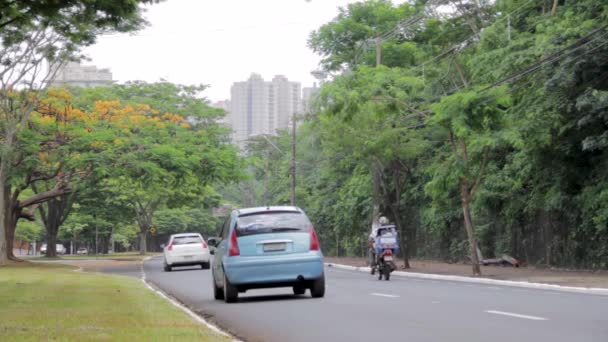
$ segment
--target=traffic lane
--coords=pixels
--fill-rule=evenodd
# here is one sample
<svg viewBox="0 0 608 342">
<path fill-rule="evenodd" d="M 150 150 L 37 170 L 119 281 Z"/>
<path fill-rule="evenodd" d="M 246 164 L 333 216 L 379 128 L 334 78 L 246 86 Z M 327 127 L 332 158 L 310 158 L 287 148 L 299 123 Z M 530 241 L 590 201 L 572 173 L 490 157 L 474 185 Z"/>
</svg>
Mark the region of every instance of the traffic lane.
<svg viewBox="0 0 608 342">
<path fill-rule="evenodd" d="M 239 294 L 239 302 L 235 304 L 226 304 L 222 301 L 214 301 L 211 284 L 212 280 L 210 271 L 190 270 L 179 272 L 161 272 L 162 261 L 155 259 L 147 262 L 144 266 L 147 279 L 200 314 L 241 339 L 248 341 L 321 341 L 330 339 L 338 341 L 346 339 L 355 341 L 374 338 L 378 335 L 364 330 L 363 335 L 358 331 L 342 325 L 345 321 L 356 326 L 370 325 L 360 314 L 349 317 L 341 317 L 323 314 L 327 308 L 342 308 L 350 311 L 349 307 L 355 303 L 331 296 L 321 299 L 313 299 L 308 296 L 294 296 L 291 289 L 251 290 L 244 294 Z M 331 291 L 331 281 L 328 279 L 328 290 Z M 329 329 L 330 324 L 333 328 Z"/>
<path fill-rule="evenodd" d="M 579 300 L 580 295 L 565 294 L 558 305 L 566 304 L 569 309 L 580 314 L 575 322 L 564 322 L 562 318 L 549 318 L 546 322 L 501 315 L 503 313 L 526 314 L 525 309 L 520 306 L 513 308 L 505 305 L 521 302 L 550 307 L 557 296 L 528 293 L 504 288 L 500 290 L 450 282 L 420 281 L 395 277 L 390 281 L 379 281 L 369 275 L 327 268 L 328 295 L 321 300 L 292 296 L 290 289 L 279 289 L 250 291 L 240 297 L 240 303 L 229 305 L 213 300 L 210 272 L 197 270 L 175 273 L 165 273 L 161 271 L 161 263 L 159 259 L 146 263 L 147 278 L 195 310 L 241 338 L 250 341 L 272 341 L 347 340 L 360 341 L 378 338 L 407 338 L 418 341 L 456 340 L 479 341 L 509 341 L 513 340 L 528 341 L 543 339 L 558 341 L 586 340 L 591 341 L 606 341 L 607 331 L 594 323 L 606 316 L 604 306 L 597 305 L 605 299 L 597 296 L 584 296 L 581 305 L 572 304 Z M 583 314 L 592 305 L 590 317 Z M 505 292 L 497 296 L 493 292 Z"/>
<path fill-rule="evenodd" d="M 586 322 L 598 321 L 604 323 L 603 316 L 607 314 L 608 304 L 608 296 L 526 288 L 445 281 L 431 280 L 401 277 L 392 277 L 390 281 L 378 281 L 369 274 L 367 281 L 375 284 L 375 292 L 380 293 L 384 291 L 415 300 L 419 299 L 439 303 L 446 303 L 459 306 L 465 305 L 470 306 L 477 305 L 479 309 L 489 310 L 488 305 L 498 306 L 505 309 L 524 310 L 541 316 L 545 315 L 573 322 L 578 320 Z M 351 286 L 354 292 L 359 288 L 359 284 L 354 282 L 347 282 L 342 286 Z M 334 270 L 334 272 L 341 273 L 348 275 L 354 272 L 342 270 Z M 360 293 L 365 293 L 365 289 Z M 408 285 L 403 286 L 397 284 Z"/>
<path fill-rule="evenodd" d="M 358 299 L 368 295 L 386 303 L 398 304 L 404 310 L 415 309 L 415 314 L 411 316 L 400 325 L 405 326 L 429 321 L 434 323 L 435 329 L 450 330 L 450 336 L 478 340 L 487 340 L 490 336 L 495 340 L 515 340 L 530 341 L 540 339 L 555 341 L 608 341 L 608 330 L 606 326 L 608 314 L 608 297 L 552 291 L 544 291 L 451 282 L 394 277 L 389 281 L 379 281 L 373 276 L 348 271 L 334 270 L 331 278 L 342 277 L 340 292 L 353 293 Z M 358 278 L 354 275 L 364 275 L 367 279 Z"/>
</svg>

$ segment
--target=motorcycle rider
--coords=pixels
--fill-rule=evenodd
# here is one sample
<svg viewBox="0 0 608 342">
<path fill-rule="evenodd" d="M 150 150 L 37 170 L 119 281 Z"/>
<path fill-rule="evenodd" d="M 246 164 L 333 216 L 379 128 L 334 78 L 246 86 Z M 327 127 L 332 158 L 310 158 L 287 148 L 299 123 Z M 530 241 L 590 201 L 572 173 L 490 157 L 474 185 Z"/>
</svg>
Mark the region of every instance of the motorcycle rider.
<svg viewBox="0 0 608 342">
<path fill-rule="evenodd" d="M 378 219 L 379 225 L 372 224 L 372 229 L 369 235 L 368 242 L 369 251 L 370 257 L 370 267 L 375 268 L 377 262 L 376 257 L 376 248 L 375 244 L 376 238 L 378 234 L 379 228 L 389 223 L 389 219 L 383 216 Z"/>
</svg>

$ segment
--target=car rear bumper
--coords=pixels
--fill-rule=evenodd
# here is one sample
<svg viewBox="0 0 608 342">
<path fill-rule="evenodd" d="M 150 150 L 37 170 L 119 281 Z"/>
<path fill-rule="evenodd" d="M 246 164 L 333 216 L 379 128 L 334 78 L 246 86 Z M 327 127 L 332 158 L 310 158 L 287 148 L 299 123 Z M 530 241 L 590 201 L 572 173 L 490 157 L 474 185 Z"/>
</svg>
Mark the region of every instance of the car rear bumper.
<svg viewBox="0 0 608 342">
<path fill-rule="evenodd" d="M 224 261 L 224 270 L 227 277 L 230 282 L 235 285 L 259 284 L 261 285 L 266 284 L 274 286 L 281 283 L 291 284 L 292 282 L 312 280 L 320 278 L 323 274 L 324 267 L 322 254 L 318 252 L 310 252 L 289 255 L 275 256 L 250 256 L 226 257 Z"/>
<path fill-rule="evenodd" d="M 204 254 L 188 255 L 165 255 L 165 259 L 167 264 L 172 266 L 181 265 L 194 265 L 204 263 L 209 263 L 210 257 L 208 253 Z"/>
</svg>

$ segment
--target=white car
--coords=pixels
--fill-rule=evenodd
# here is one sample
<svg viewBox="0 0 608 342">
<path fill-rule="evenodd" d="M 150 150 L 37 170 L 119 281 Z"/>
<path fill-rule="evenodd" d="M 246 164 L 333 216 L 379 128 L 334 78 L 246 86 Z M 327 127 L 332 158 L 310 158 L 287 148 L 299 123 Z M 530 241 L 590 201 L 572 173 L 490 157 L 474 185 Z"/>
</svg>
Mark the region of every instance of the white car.
<svg viewBox="0 0 608 342">
<path fill-rule="evenodd" d="M 56 244 L 56 254 L 59 255 L 63 255 L 67 252 L 66 251 L 65 247 L 61 244 Z M 46 254 L 47 250 L 47 245 L 46 243 L 41 245 L 40 252 L 42 254 Z"/>
<path fill-rule="evenodd" d="M 210 269 L 210 254 L 208 245 L 200 234 L 196 233 L 183 233 L 171 235 L 167 245 L 163 245 L 164 259 L 164 270 L 168 272 L 172 270 L 172 267 L 184 266 L 201 265 L 202 269 Z"/>
</svg>

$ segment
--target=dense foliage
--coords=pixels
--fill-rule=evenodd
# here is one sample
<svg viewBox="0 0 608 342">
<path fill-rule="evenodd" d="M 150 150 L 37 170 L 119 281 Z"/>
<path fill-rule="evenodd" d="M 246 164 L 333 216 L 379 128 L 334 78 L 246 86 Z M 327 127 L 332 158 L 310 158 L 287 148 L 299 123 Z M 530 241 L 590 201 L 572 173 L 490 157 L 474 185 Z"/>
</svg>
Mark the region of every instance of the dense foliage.
<svg viewBox="0 0 608 342">
<path fill-rule="evenodd" d="M 316 112 L 303 118 L 297 136 L 297 204 L 307 210 L 321 236 L 327 255 L 365 255 L 365 239 L 372 220 L 373 197 L 380 197 L 381 212 L 398 224 L 407 256 L 467 261 L 478 255 L 472 245 L 477 244 L 484 258 L 509 254 L 531 264 L 608 269 L 608 62 L 607 3 L 593 0 L 538 1 L 520 0 L 479 1 L 418 1 L 396 5 L 386 0 L 372 0 L 343 7 L 338 17 L 311 34 L 310 47 L 323 56 L 322 65 L 331 76 L 316 98 Z M 288 180 L 289 154 L 280 152 L 262 139 L 249 143 L 253 180 L 227 192 L 244 203 L 288 203 Z M 290 135 L 284 131 L 277 137 L 269 137 L 280 150 L 289 152 Z M 376 66 L 376 44 L 381 52 L 381 65 Z M 375 188 L 373 177 L 377 174 L 380 178 Z"/>
</svg>

